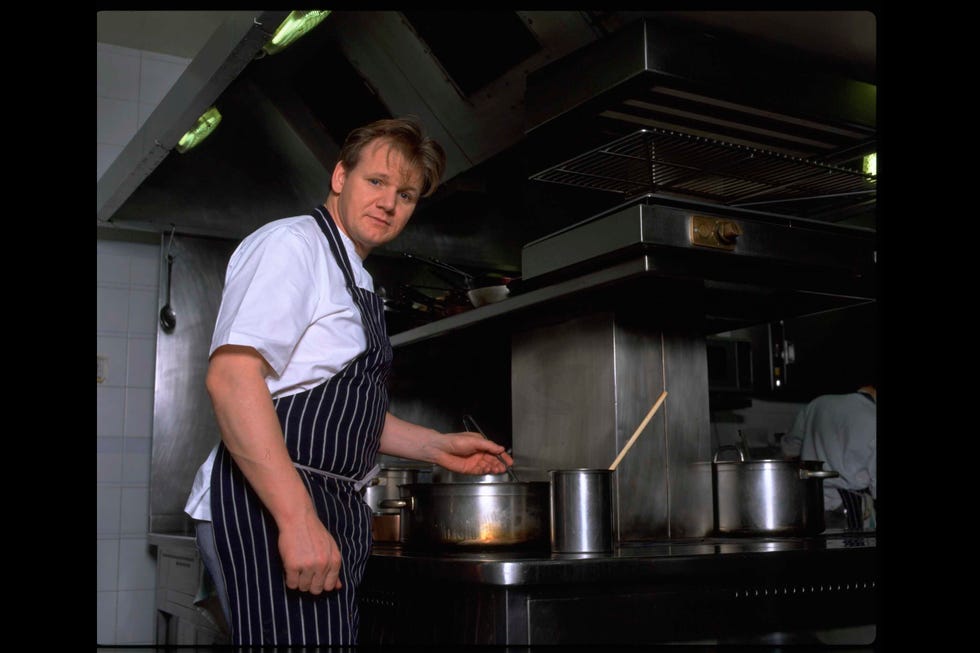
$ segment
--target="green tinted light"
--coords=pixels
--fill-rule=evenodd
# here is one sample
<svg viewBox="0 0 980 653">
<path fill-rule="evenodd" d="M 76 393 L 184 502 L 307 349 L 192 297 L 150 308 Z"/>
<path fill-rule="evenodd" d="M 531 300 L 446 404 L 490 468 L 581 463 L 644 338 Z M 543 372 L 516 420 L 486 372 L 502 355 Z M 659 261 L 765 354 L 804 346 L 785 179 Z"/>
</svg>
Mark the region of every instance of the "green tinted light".
<svg viewBox="0 0 980 653">
<path fill-rule="evenodd" d="M 330 14 L 331 10 L 310 10 L 306 11 L 292 11 L 277 29 L 272 39 L 263 46 L 262 50 L 269 55 L 276 54 L 307 33 L 315 27 Z"/>
<path fill-rule="evenodd" d="M 872 176 L 876 176 L 876 153 L 871 153 L 864 156 L 863 161 L 863 172 Z"/>
<path fill-rule="evenodd" d="M 184 153 L 198 145 L 213 132 L 220 122 L 222 117 L 216 107 L 212 107 L 203 114 L 198 119 L 194 127 L 186 133 L 178 142 L 175 149 L 180 153 Z"/>
</svg>

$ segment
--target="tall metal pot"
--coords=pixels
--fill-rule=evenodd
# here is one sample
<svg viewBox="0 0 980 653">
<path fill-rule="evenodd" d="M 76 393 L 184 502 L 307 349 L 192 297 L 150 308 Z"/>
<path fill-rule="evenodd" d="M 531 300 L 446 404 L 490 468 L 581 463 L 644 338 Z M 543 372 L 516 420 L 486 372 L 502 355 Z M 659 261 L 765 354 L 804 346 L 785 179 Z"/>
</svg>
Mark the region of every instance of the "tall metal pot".
<svg viewBox="0 0 980 653">
<path fill-rule="evenodd" d="M 770 535 L 817 535 L 825 530 L 823 491 L 823 479 L 840 476 L 838 472 L 822 469 L 824 461 L 774 460 L 746 460 L 740 449 L 732 446 L 723 446 L 714 454 L 712 465 L 715 530 L 718 534 L 747 536 Z M 732 450 L 738 453 L 738 461 L 719 461 L 719 455 L 725 450 Z"/>
</svg>

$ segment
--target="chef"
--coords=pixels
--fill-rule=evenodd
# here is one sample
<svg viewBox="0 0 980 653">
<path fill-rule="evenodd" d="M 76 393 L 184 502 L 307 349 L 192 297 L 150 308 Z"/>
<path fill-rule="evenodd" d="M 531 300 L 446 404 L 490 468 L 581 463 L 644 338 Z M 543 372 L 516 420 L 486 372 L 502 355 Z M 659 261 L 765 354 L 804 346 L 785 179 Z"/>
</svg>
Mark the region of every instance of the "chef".
<svg viewBox="0 0 980 653">
<path fill-rule="evenodd" d="M 405 228 L 420 199 L 435 191 L 445 166 L 445 151 L 412 119 L 390 119 L 356 129 L 347 137 L 331 177 L 328 198 L 309 214 L 271 221 L 246 237 L 231 256 L 213 336 L 206 382 L 222 439 L 198 471 L 185 511 L 196 520 L 199 549 L 223 602 L 234 645 L 356 645 L 358 638 L 357 592 L 371 549 L 371 510 L 363 498 L 363 488 L 377 472 L 377 453 L 433 463 L 456 472 L 475 474 L 503 473 L 512 460 L 503 447 L 472 432 L 446 434 L 396 418 L 388 410 L 387 383 L 392 357 L 381 301 L 362 262 L 374 248 L 390 242 Z"/>
<path fill-rule="evenodd" d="M 839 477 L 826 479 L 823 486 L 827 528 L 845 527 L 851 530 L 875 529 L 875 504 L 877 497 L 876 439 L 877 393 L 875 383 L 863 385 L 852 393 L 823 395 L 815 398 L 798 413 L 791 429 L 780 441 L 784 456 L 824 461 L 827 468 L 839 472 Z"/>
</svg>

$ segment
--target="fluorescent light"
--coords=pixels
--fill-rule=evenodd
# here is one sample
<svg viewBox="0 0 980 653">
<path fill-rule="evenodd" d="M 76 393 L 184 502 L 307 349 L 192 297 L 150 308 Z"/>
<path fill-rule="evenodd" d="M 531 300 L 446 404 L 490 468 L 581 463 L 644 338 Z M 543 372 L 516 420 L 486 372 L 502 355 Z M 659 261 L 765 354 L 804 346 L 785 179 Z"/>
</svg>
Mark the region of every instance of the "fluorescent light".
<svg viewBox="0 0 980 653">
<path fill-rule="evenodd" d="M 863 161 L 863 172 L 872 176 L 876 176 L 876 153 L 871 153 L 864 156 Z"/>
<path fill-rule="evenodd" d="M 213 132 L 220 122 L 222 117 L 216 107 L 211 107 L 203 114 L 198 119 L 194 127 L 183 135 L 176 145 L 176 149 L 178 153 L 184 153 L 198 145 Z"/>
<path fill-rule="evenodd" d="M 276 54 L 307 33 L 325 19 L 332 12 L 329 10 L 310 10 L 306 11 L 292 11 L 280 25 L 271 40 L 265 44 L 262 49 L 268 55 Z"/>
</svg>

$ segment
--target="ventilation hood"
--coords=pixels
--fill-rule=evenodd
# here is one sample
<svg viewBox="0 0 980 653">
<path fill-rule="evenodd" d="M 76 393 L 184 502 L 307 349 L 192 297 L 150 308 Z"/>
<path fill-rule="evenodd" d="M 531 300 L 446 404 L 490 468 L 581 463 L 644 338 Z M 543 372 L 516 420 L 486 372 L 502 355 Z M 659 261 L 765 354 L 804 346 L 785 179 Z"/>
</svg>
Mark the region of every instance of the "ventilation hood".
<svg viewBox="0 0 980 653">
<path fill-rule="evenodd" d="M 98 182 L 99 227 L 239 238 L 272 219 L 304 212 L 324 200 L 341 140 L 351 128 L 380 117 L 416 114 L 448 151 L 448 169 L 442 188 L 420 205 L 411 227 L 397 241 L 398 248 L 466 267 L 519 272 L 522 245 L 613 207 L 634 195 L 679 191 L 643 181 L 624 190 L 568 181 L 561 166 L 642 129 L 757 150 L 786 161 L 818 161 L 825 166 L 847 166 L 875 145 L 874 16 L 864 12 L 618 12 L 542 11 L 446 12 L 336 11 L 309 34 L 278 55 L 256 58 L 256 53 L 287 12 L 268 11 L 231 21 L 218 30 L 137 136 L 148 147 L 127 149 Z M 177 139 L 211 103 L 224 115 L 217 132 L 185 155 L 172 151 Z M 833 222 L 874 219 L 873 192 L 860 188 L 865 203 L 828 204 L 804 217 Z M 797 212 L 800 197 L 779 195 L 781 203 L 752 207 Z M 837 54 L 858 42 L 863 54 L 842 59 Z"/>
<path fill-rule="evenodd" d="M 323 201 L 340 144 L 350 129 L 377 118 L 415 114 L 448 152 L 445 196 L 470 182 L 454 178 L 512 146 L 524 136 L 523 81 L 528 71 L 561 57 L 597 38 L 593 25 L 579 12 L 424 12 L 334 11 L 315 29 L 278 55 L 254 58 L 286 12 L 256 12 L 254 24 L 223 26 L 175 85 L 137 139 L 154 144 L 137 163 L 118 161 L 99 182 L 99 225 L 166 231 L 173 225 L 183 232 L 239 238 L 275 216 L 304 211 Z M 197 148 L 180 156 L 172 145 L 212 102 L 224 116 L 219 129 Z M 216 55 L 227 57 L 218 66 L 199 62 Z"/>
</svg>

